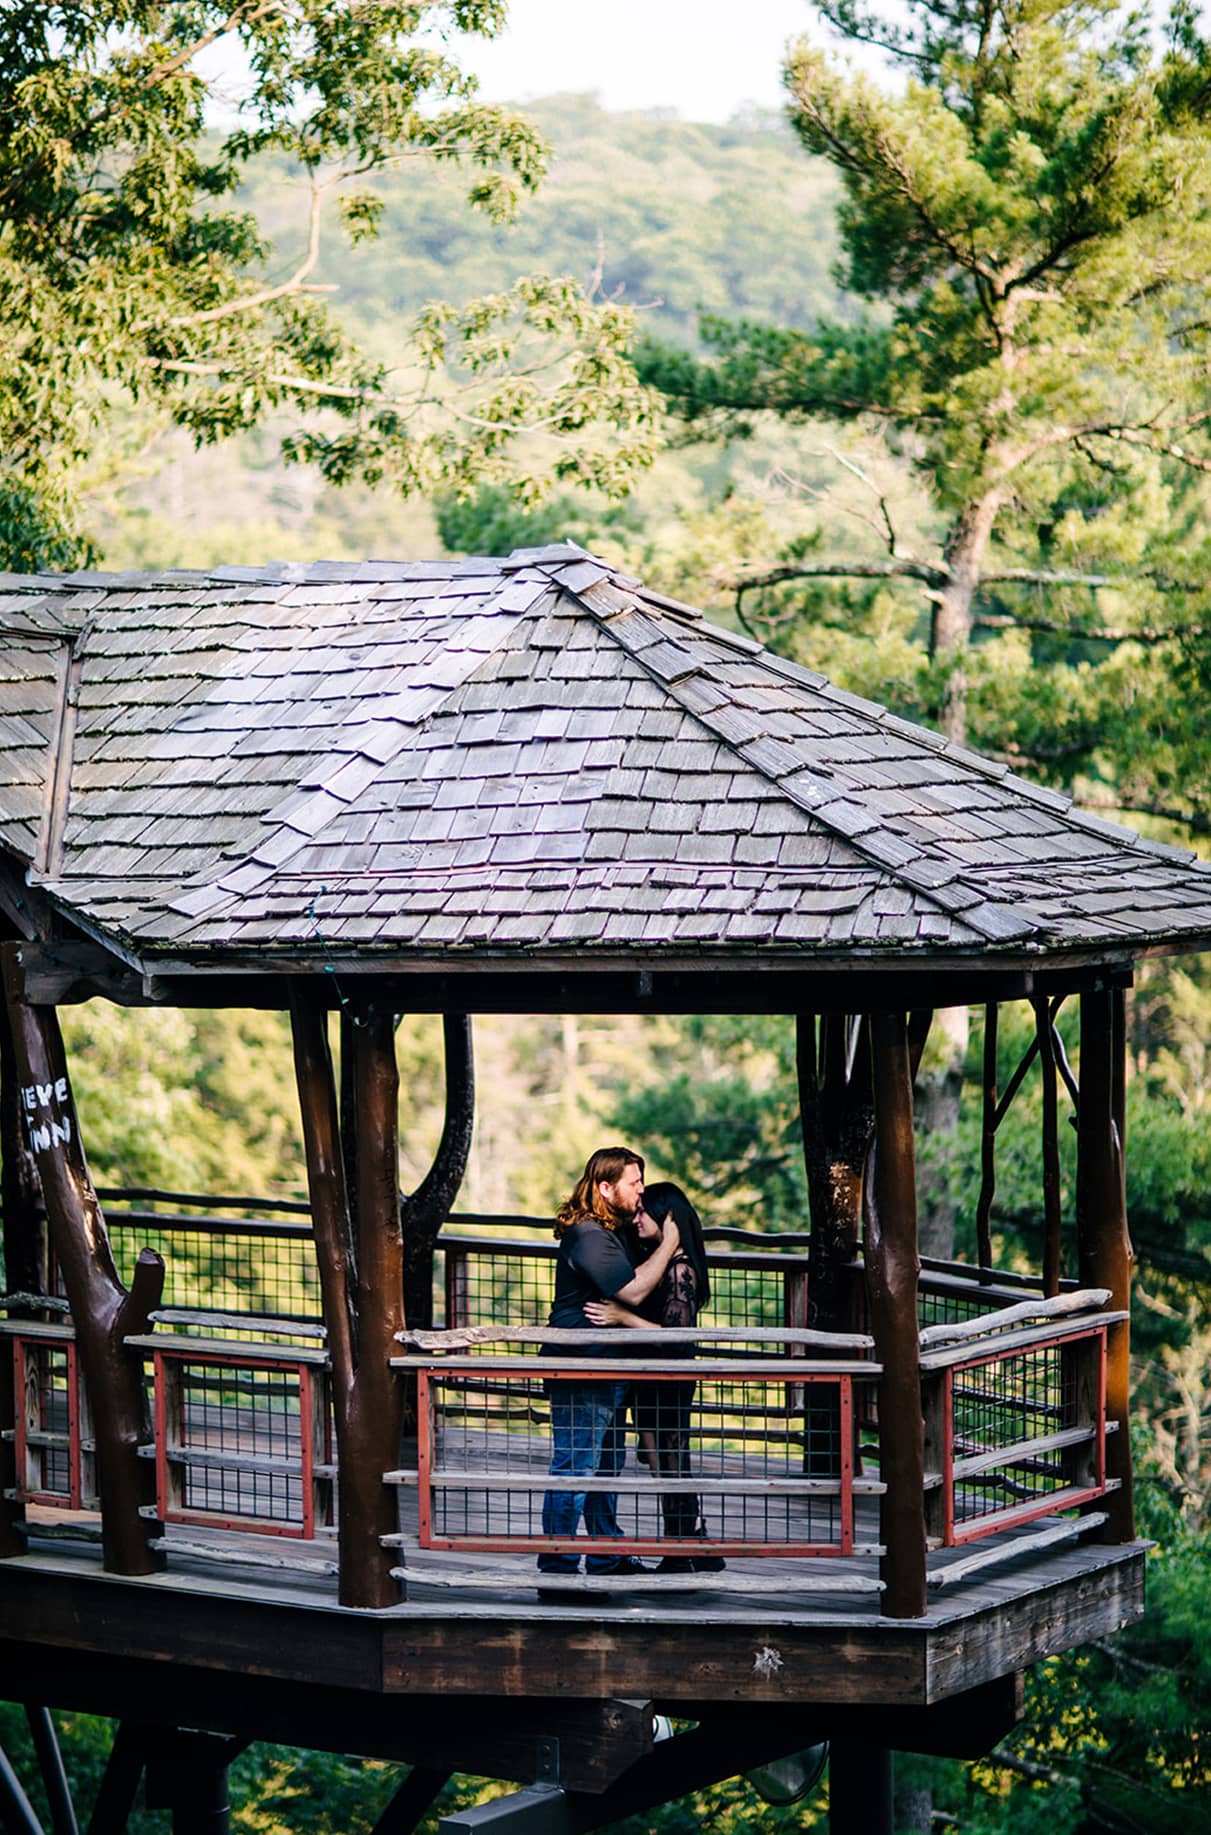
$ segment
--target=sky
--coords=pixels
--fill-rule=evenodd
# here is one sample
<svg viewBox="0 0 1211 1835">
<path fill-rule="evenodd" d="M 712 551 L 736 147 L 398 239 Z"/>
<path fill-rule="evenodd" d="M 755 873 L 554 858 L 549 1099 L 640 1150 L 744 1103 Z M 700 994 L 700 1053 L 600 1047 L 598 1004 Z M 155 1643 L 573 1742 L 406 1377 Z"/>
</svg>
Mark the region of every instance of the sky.
<svg viewBox="0 0 1211 1835">
<path fill-rule="evenodd" d="M 784 102 L 780 74 L 786 42 L 810 29 L 814 21 L 807 0 L 509 0 L 508 24 L 496 41 L 465 40 L 458 59 L 479 76 L 485 100 L 522 102 L 560 91 L 595 92 L 611 110 L 670 108 L 687 119 L 722 123 L 747 104 L 778 110 Z"/>
</svg>

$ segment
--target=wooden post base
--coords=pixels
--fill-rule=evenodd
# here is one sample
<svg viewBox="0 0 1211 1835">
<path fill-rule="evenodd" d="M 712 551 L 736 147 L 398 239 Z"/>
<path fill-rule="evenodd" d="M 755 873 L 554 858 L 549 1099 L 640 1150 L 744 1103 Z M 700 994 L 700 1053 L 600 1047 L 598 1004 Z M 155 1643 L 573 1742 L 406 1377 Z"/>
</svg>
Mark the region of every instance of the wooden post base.
<svg viewBox="0 0 1211 1835">
<path fill-rule="evenodd" d="M 829 1762 L 829 1835 L 893 1835 L 893 1765 L 891 1751 L 850 1738 L 832 1741 Z"/>
</svg>

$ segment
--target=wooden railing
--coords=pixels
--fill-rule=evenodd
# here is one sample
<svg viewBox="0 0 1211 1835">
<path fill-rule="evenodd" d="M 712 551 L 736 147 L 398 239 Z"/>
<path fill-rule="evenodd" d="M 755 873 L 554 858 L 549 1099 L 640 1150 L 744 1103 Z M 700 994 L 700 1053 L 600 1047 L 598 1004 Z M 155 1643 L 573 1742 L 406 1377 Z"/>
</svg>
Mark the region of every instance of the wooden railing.
<svg viewBox="0 0 1211 1835">
<path fill-rule="evenodd" d="M 1108 1332 L 1128 1316 L 1103 1310 L 1109 1293 L 1098 1289 L 1017 1305 L 979 1320 L 931 1328 L 922 1333 L 921 1377 L 926 1433 L 926 1526 L 934 1543 L 951 1548 L 1083 1505 L 1107 1494 L 1106 1437 L 1117 1428 L 1106 1416 L 1106 1356 Z"/>
<path fill-rule="evenodd" d="M 795 1562 L 797 1571 L 754 1583 L 754 1575 L 730 1575 L 726 1584 L 739 1590 L 879 1591 L 875 1573 L 835 1573 L 817 1558 L 878 1555 L 876 1502 L 884 1485 L 856 1468 L 854 1389 L 879 1380 L 868 1337 L 837 1337 L 793 1328 L 626 1332 L 627 1349 L 641 1354 L 619 1357 L 620 1333 L 483 1327 L 403 1336 L 415 1350 L 393 1361 L 418 1384 L 417 1467 L 388 1476 L 415 1500 L 416 1548 L 440 1553 L 749 1559 L 773 1557 Z M 677 1470 L 644 1470 L 624 1443 L 616 1447 L 621 1467 L 609 1476 L 550 1476 L 552 1398 L 567 1384 L 625 1384 L 631 1405 L 661 1448 L 680 1443 Z M 605 1492 L 613 1499 L 618 1534 L 561 1535 L 544 1526 L 544 1503 L 570 1493 L 584 1500 Z M 519 1576 L 463 1569 L 463 1582 L 482 1588 Z M 861 1498 L 873 1502 L 864 1520 L 856 1512 Z M 693 1363 L 675 1352 L 698 1349 Z"/>
<path fill-rule="evenodd" d="M 165 1522 L 310 1540 L 333 1526 L 335 1478 L 327 1354 L 322 1344 L 300 1344 L 298 1322 L 267 1319 L 224 1321 L 227 1329 L 255 1327 L 256 1337 L 198 1337 L 188 1332 L 198 1324 L 197 1314 L 155 1314 L 158 1323 L 181 1328 L 126 1339 L 150 1363 L 154 1441 L 141 1452 L 156 1461 L 156 1518 Z"/>
<path fill-rule="evenodd" d="M 18 1495 L 25 1500 L 73 1511 L 97 1508 L 95 1452 L 86 1394 L 78 1375 L 74 1333 L 69 1323 L 24 1321 L 0 1324 L 0 1354 L 13 1358 L 14 1422 L 3 1424 L 4 1437 L 14 1441 Z"/>
<path fill-rule="evenodd" d="M 667 1355 L 684 1333 L 628 1333 L 628 1358 L 617 1359 L 618 1334 L 597 1334 L 589 1356 L 559 1361 L 559 1334 L 543 1327 L 553 1282 L 555 1241 L 519 1233 L 542 1219 L 455 1217 L 439 1241 L 439 1315 L 459 1342 L 414 1347 L 399 1366 L 418 1381 L 421 1434 L 415 1469 L 387 1476 L 415 1495 L 417 1545 L 431 1551 L 531 1555 L 551 1545 L 540 1524 L 543 1495 L 572 1485 L 549 1477 L 550 1432 L 546 1380 L 619 1379 L 642 1389 L 678 1381 L 696 1383 L 686 1470 L 657 1477 L 633 1464 L 608 1483 L 620 1500 L 624 1534 L 612 1551 L 666 1556 L 671 1546 L 660 1498 L 699 1498 L 709 1551 L 729 1560 L 780 1555 L 799 1564 L 830 1556 L 872 1556 L 879 1550 L 877 1376 L 869 1338 L 807 1332 L 804 1240 L 711 1233 L 712 1323 L 689 1334 L 699 1349 L 692 1367 Z M 156 1331 L 128 1342 L 146 1361 L 155 1426 L 156 1514 L 166 1523 L 312 1541 L 332 1532 L 336 1482 L 326 1361 L 306 1206 L 246 1216 L 246 1201 L 207 1200 L 200 1216 L 178 1208 L 109 1209 L 118 1257 L 153 1236 L 190 1302 L 156 1314 Z M 1105 1294 L 1069 1293 L 1047 1302 L 1020 1276 L 986 1281 L 959 1265 L 929 1264 L 920 1278 L 922 1404 L 927 1428 L 924 1502 L 934 1585 L 1001 1556 L 985 1552 L 937 1565 L 940 1554 L 1015 1531 L 1037 1519 L 1088 1507 L 1106 1494 L 1106 1336 L 1126 1315 L 1104 1313 Z M 92 1445 L 70 1322 L 31 1319 L 29 1297 L 15 1296 L 0 1351 L 13 1359 L 16 1417 L 0 1427 L 16 1444 L 17 1496 L 76 1514 L 96 1505 Z M 1059 1532 L 1052 1523 L 1032 1537 L 1039 1548 Z"/>
</svg>

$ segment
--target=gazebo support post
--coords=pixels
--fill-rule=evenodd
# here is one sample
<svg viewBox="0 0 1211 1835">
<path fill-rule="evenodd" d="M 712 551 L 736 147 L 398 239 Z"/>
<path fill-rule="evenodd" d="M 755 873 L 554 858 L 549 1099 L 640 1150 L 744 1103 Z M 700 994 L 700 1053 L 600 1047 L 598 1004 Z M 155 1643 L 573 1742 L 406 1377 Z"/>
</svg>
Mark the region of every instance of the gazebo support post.
<svg viewBox="0 0 1211 1835">
<path fill-rule="evenodd" d="M 107 1571 L 125 1575 L 143 1575 L 162 1568 L 164 1558 L 148 1545 L 163 1527 L 139 1512 L 155 1503 L 153 1463 L 138 1458 L 139 1445 L 151 1441 L 141 1359 L 124 1345 L 126 1336 L 146 1332 L 163 1290 L 164 1262 L 147 1248 L 140 1253 L 129 1293 L 117 1274 L 102 1211 L 89 1175 L 79 1132 L 57 1013 L 53 1007 L 34 1007 L 24 1001 L 19 943 L 2 948 L 4 988 L 23 1105 L 44 1197 L 54 1249 L 71 1310 L 79 1362 L 92 1413 L 102 1522 L 103 1564 Z"/>
<path fill-rule="evenodd" d="M 400 1205 L 403 1240 L 403 1283 L 404 1311 L 410 1329 L 426 1329 L 433 1325 L 434 1260 L 437 1237 L 458 1192 L 469 1158 L 473 1135 L 475 1095 L 472 1025 L 469 1015 L 445 1014 L 443 1018 L 445 1077 L 445 1110 L 442 1134 L 431 1167 L 415 1191 L 401 1196 Z M 405 1375 L 403 1390 L 404 1434 L 408 1440 L 417 1433 L 416 1380 Z"/>
<path fill-rule="evenodd" d="M 830 1741 L 829 1766 L 829 1835 L 893 1835 L 893 1754 L 885 1747 L 873 1746 L 852 1736 Z"/>
<path fill-rule="evenodd" d="M 1122 989 L 1101 989 L 1081 995 L 1081 1097 L 1078 1122 L 1076 1209 L 1079 1273 L 1082 1285 L 1108 1288 L 1114 1310 L 1129 1311 L 1133 1254 L 1128 1231 L 1125 1192 L 1125 998 Z M 1108 1328 L 1106 1421 L 1118 1423 L 1118 1431 L 1107 1437 L 1107 1477 L 1119 1479 L 1119 1488 L 1098 1503 L 1108 1513 L 1100 1538 L 1112 1544 L 1135 1539 L 1129 1428 L 1129 1320 Z"/>
<path fill-rule="evenodd" d="M 912 1059 L 905 1013 L 873 1013 L 870 1018 L 875 1136 L 867 1177 L 866 1272 L 870 1325 L 883 1374 L 879 1383 L 880 1475 L 886 1488 L 881 1499 L 880 1539 L 885 1549 L 880 1570 L 884 1586 L 882 1611 L 891 1618 L 919 1617 L 925 1614 L 924 1424 L 920 1391 L 917 1289 L 920 1266 L 918 1255 L 912 1089 Z"/>
<path fill-rule="evenodd" d="M 996 1188 L 996 1149 L 998 1004 L 994 1001 L 986 1004 L 983 1049 L 981 1147 L 981 1177 L 976 1216 L 977 1256 L 981 1283 L 990 1280 L 992 1271 L 991 1217 Z"/>
<path fill-rule="evenodd" d="M 21 1116 L 18 1073 L 7 1004 L 0 1000 L 0 1214 L 3 1232 L 6 1291 L 39 1296 L 46 1291 L 46 1251 L 44 1219 L 40 1209 L 36 1168 L 26 1142 Z M 19 1526 L 24 1520 L 24 1505 L 17 1495 L 16 1455 L 13 1438 L 0 1438 L 0 1558 L 25 1552 Z M 10 1430 L 15 1424 L 16 1401 L 13 1362 L 7 1346 L 0 1346 L 0 1426 Z"/>
<path fill-rule="evenodd" d="M 436 1240 L 461 1185 L 470 1154 L 474 1120 L 475 1089 L 472 1026 L 469 1015 L 443 1014 L 445 1073 L 445 1112 L 442 1134 L 431 1167 L 415 1191 L 400 1198 L 404 1245 L 404 1308 L 410 1329 L 425 1329 L 433 1325 L 433 1277 Z"/>
<path fill-rule="evenodd" d="M 37 1168 L 28 1146 L 21 1114 L 20 1087 L 12 1028 L 6 1004 L 0 1003 L 0 1210 L 2 1214 L 6 1284 L 8 1292 L 37 1295 L 47 1292 L 47 1252 L 45 1218 L 41 1210 Z"/>
<path fill-rule="evenodd" d="M 869 1022 L 856 1016 L 828 1014 L 820 1018 L 818 1047 L 815 1014 L 799 1013 L 796 1023 L 796 1058 L 811 1227 L 808 1261 L 808 1309 L 806 1323 L 813 1329 L 842 1332 L 855 1329 L 852 1266 L 858 1254 L 861 1227 L 863 1179 L 874 1128 Z"/>
<path fill-rule="evenodd" d="M 375 1609 L 398 1603 L 401 1591 L 389 1572 L 395 1558 L 381 1540 L 398 1529 L 397 1499 L 382 1477 L 397 1464 L 402 1423 L 402 1388 L 389 1364 L 403 1323 L 403 1255 L 398 1182 L 398 1085 L 393 1016 L 388 1008 L 362 1001 L 350 1009 L 345 1034 L 355 1141 L 342 1143 L 325 1008 L 300 989 L 292 995 L 293 1038 L 323 1309 L 328 1334 L 339 1463 L 339 1598 L 343 1605 Z M 348 1164 L 357 1196 L 351 1205 L 344 1173 Z"/>
<path fill-rule="evenodd" d="M 1062 1269 L 1062 1191 L 1058 1133 L 1058 1098 L 1056 1057 L 1050 1003 L 1045 995 L 1036 997 L 1032 1002 L 1035 1017 L 1042 1086 L 1042 1153 L 1044 1216 L 1043 1287 L 1045 1298 L 1058 1296 Z"/>
</svg>

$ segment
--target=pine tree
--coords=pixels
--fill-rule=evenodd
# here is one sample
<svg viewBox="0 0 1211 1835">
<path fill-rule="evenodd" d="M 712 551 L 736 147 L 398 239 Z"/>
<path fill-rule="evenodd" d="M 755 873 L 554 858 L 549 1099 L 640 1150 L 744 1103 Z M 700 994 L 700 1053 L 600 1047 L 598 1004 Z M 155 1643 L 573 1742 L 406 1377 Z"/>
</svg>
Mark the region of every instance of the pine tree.
<svg viewBox="0 0 1211 1835">
<path fill-rule="evenodd" d="M 884 552 L 830 557 L 811 545 L 739 577 L 742 590 L 839 576 L 917 582 L 927 599 L 939 722 L 952 739 L 969 734 L 969 675 L 975 663 L 1001 740 L 1069 771 L 1104 744 L 1106 721 L 1138 697 L 1126 802 L 1182 817 L 1206 812 L 1198 777 L 1205 749 L 1188 727 L 1174 734 L 1175 675 L 1190 689 L 1211 680 L 1206 636 L 1204 478 L 1211 469 L 1211 402 L 1205 382 L 1211 322 L 1211 51 L 1184 3 L 1158 39 L 1150 16 L 1098 0 L 909 0 L 888 25 L 860 0 L 825 0 L 819 11 L 851 43 L 878 43 L 907 77 L 895 90 L 838 66 L 807 40 L 791 48 L 786 71 L 793 125 L 805 148 L 832 161 L 842 181 L 843 280 L 858 310 L 818 321 L 809 332 L 716 319 L 703 324 L 709 352 L 699 358 L 649 345 L 640 369 L 701 432 L 742 429 L 759 417 L 855 424 L 877 431 L 924 486 L 937 523 L 913 539 L 879 503 Z M 1012 711 L 994 666 L 980 670 L 972 639 L 1007 629 L 1027 636 L 1003 652 L 1017 678 L 1034 673 Z M 1082 666 L 1051 707 L 1036 667 L 1054 661 Z"/>
</svg>

